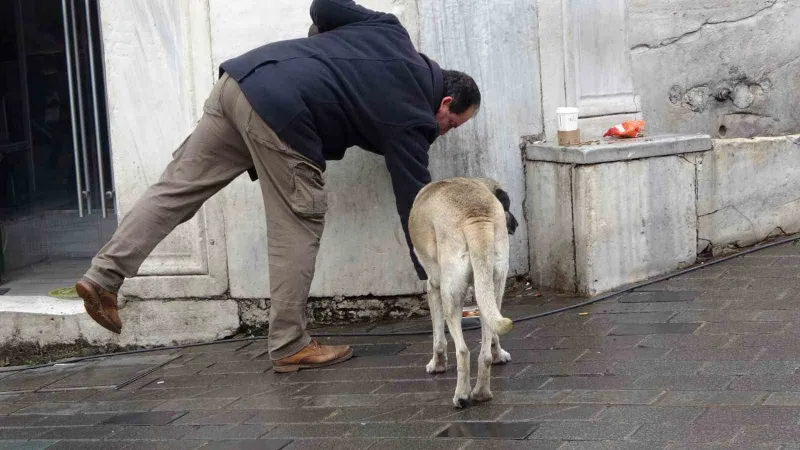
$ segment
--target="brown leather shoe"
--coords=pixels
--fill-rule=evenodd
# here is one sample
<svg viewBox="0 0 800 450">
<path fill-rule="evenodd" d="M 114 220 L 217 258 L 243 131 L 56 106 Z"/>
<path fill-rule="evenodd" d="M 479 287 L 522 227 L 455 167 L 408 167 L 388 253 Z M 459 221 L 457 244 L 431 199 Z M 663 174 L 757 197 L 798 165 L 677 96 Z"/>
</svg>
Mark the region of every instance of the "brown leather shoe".
<svg viewBox="0 0 800 450">
<path fill-rule="evenodd" d="M 316 340 L 312 340 L 308 345 L 295 354 L 290 356 L 273 362 L 273 370 L 280 373 L 291 372 L 295 372 L 302 369 L 308 369 L 328 366 L 343 362 L 349 359 L 353 356 L 353 350 L 348 346 L 331 346 L 319 344 Z"/>
<path fill-rule="evenodd" d="M 104 328 L 117 334 L 121 334 L 122 324 L 118 313 L 117 300 L 117 295 L 104 289 L 94 282 L 86 279 L 82 279 L 76 283 L 76 290 L 78 294 L 84 301 L 84 305 L 85 309 L 92 319 Z"/>
</svg>

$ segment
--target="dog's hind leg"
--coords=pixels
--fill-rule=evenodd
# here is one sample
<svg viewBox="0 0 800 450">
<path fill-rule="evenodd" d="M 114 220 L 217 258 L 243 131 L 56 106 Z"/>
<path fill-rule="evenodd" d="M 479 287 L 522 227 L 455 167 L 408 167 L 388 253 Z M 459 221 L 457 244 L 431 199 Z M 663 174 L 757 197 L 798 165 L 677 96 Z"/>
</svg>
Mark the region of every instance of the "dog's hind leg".
<svg viewBox="0 0 800 450">
<path fill-rule="evenodd" d="M 434 286 L 430 279 L 427 284 L 428 301 L 430 310 L 433 330 L 433 353 L 432 358 L 426 367 L 426 371 L 431 374 L 445 372 L 447 368 L 447 342 L 444 327 L 444 320 L 440 290 L 439 286 Z"/>
<path fill-rule="evenodd" d="M 483 320 L 481 324 L 482 335 L 480 353 L 478 359 L 478 373 L 475 387 L 472 393 L 472 401 L 481 402 L 491 400 L 493 396 L 490 389 L 491 367 L 493 360 L 492 347 L 493 349 L 493 339 L 496 335 Z"/>
<path fill-rule="evenodd" d="M 462 323 L 463 299 L 467 291 L 469 267 L 468 259 L 456 257 L 441 265 L 447 270 L 443 270 L 440 289 L 443 311 L 446 322 L 455 347 L 457 362 L 457 383 L 453 403 L 456 408 L 462 408 L 468 405 L 471 391 L 470 383 L 470 353 L 463 336 Z"/>
<path fill-rule="evenodd" d="M 508 246 L 501 243 L 498 249 L 498 258 L 494 270 L 494 275 L 495 297 L 498 310 L 502 311 L 502 304 L 505 291 L 508 269 Z M 511 355 L 500 347 L 499 337 L 496 333 L 492 333 L 491 342 L 492 364 L 503 364 L 511 361 Z"/>
</svg>

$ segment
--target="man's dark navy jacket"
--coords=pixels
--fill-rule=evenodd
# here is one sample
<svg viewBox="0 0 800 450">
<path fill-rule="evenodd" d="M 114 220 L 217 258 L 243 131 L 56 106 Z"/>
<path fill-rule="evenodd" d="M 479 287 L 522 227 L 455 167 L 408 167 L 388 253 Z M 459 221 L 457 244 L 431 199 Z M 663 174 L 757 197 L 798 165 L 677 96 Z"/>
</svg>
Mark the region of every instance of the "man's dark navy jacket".
<svg viewBox="0 0 800 450">
<path fill-rule="evenodd" d="M 282 140 L 325 170 L 327 160 L 341 160 L 348 147 L 356 146 L 384 156 L 393 186 L 397 208 L 408 245 L 412 249 L 408 231 L 408 218 L 413 201 L 421 188 L 431 181 L 428 169 L 428 149 L 439 135 L 435 114 L 443 97 L 443 80 L 441 67 L 415 49 L 408 33 L 394 15 L 372 11 L 355 4 L 352 0 L 314 0 L 309 13 L 320 34 L 306 38 L 270 43 L 223 63 L 219 74 L 227 73 L 239 83 L 244 94 L 254 109 Z M 411 250 L 411 257 L 420 279 L 428 278 Z"/>
</svg>

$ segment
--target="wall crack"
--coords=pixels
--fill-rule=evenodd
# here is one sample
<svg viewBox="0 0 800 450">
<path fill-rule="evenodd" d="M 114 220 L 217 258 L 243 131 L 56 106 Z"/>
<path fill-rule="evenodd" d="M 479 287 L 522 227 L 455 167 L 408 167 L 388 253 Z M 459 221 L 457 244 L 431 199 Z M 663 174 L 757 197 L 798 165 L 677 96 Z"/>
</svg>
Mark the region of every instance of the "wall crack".
<svg viewBox="0 0 800 450">
<path fill-rule="evenodd" d="M 634 51 L 644 51 L 651 50 L 671 45 L 697 33 L 703 30 L 704 28 L 717 25 L 722 25 L 741 22 L 753 18 L 774 7 L 778 2 L 778 0 L 773 0 L 771 3 L 749 15 L 743 17 L 730 20 L 716 20 L 708 19 L 696 29 L 689 31 L 678 36 L 671 37 L 663 40 L 659 43 L 655 45 L 647 44 L 638 44 L 630 49 Z"/>
</svg>

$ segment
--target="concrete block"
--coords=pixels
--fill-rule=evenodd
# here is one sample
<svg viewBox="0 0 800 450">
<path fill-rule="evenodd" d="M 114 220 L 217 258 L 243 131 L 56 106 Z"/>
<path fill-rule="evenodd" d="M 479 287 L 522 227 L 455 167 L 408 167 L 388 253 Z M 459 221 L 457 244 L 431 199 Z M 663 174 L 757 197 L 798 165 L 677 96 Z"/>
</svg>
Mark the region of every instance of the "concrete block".
<svg viewBox="0 0 800 450">
<path fill-rule="evenodd" d="M 534 284 L 568 292 L 576 291 L 575 254 L 573 227 L 572 181 L 572 165 L 528 161 L 527 166 L 527 189 L 526 210 L 528 217 L 530 260 L 530 277 Z"/>
<path fill-rule="evenodd" d="M 702 243 L 712 245 L 713 252 L 718 253 L 726 247 L 743 247 L 757 243 L 773 235 L 800 233 L 800 136 L 767 138 L 714 140 L 714 150 L 705 154 L 698 166 L 698 194 L 697 213 L 699 217 L 699 237 Z"/>
<path fill-rule="evenodd" d="M 22 342 L 44 345 L 58 343 L 71 343 L 81 339 L 97 345 L 108 344 L 148 346 L 201 342 L 219 339 L 233 335 L 239 328 L 238 306 L 234 300 L 171 301 L 152 300 L 128 302 L 120 312 L 124 330 L 120 336 L 110 333 L 95 323 L 85 312 L 82 300 L 65 300 L 46 297 L 17 297 L 1 296 L 0 301 L 0 345 Z"/>
<path fill-rule="evenodd" d="M 696 238 L 695 166 L 692 160 L 681 155 L 632 161 L 577 167 L 573 175 L 573 198 L 576 270 L 579 292 L 586 295 L 592 295 L 693 264 L 696 258 Z"/>
</svg>

